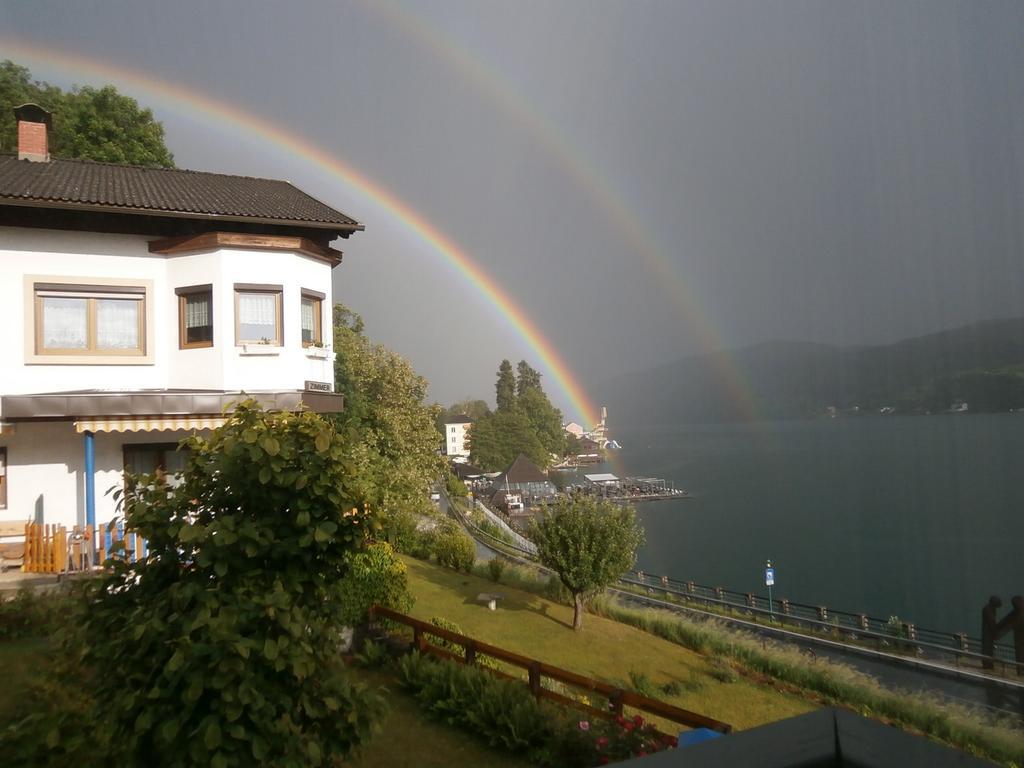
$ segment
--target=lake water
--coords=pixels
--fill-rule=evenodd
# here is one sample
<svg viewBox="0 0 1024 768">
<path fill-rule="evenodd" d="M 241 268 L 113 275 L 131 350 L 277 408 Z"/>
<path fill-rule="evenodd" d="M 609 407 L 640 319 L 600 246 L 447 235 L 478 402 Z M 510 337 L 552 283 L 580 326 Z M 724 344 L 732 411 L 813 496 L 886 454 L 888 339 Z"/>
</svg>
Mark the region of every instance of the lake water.
<svg viewBox="0 0 1024 768">
<path fill-rule="evenodd" d="M 767 557 L 777 566 L 773 597 L 885 617 L 897 615 L 922 627 L 979 634 L 980 610 L 990 594 L 1001 595 L 1006 612 L 1011 595 L 1024 593 L 1024 414 L 875 417 L 736 425 L 689 425 L 631 430 L 616 425 L 613 436 L 625 446 L 608 464 L 588 470 L 662 477 L 691 492 L 693 499 L 640 504 L 637 511 L 648 536 L 637 563 L 647 574 L 667 574 L 705 584 L 766 595 L 762 571 Z"/>
</svg>

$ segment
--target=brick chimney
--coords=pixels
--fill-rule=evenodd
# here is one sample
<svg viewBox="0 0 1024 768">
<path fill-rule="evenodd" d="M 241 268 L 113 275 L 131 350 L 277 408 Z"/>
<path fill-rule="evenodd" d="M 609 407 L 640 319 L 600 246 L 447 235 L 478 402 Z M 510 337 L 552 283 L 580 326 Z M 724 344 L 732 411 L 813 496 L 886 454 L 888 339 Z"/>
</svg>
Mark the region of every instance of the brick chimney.
<svg viewBox="0 0 1024 768">
<path fill-rule="evenodd" d="M 50 158 L 48 143 L 48 134 L 52 124 L 51 113 L 40 106 L 32 103 L 27 103 L 14 108 L 14 113 L 17 121 L 18 147 L 18 158 L 35 162 L 48 162 Z"/>
</svg>

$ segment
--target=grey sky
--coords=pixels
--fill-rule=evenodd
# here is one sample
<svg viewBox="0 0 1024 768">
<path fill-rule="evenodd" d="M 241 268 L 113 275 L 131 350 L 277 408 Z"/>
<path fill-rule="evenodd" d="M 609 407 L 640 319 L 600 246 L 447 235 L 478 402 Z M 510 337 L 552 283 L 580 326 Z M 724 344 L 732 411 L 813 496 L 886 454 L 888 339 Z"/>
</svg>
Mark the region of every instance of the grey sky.
<svg viewBox="0 0 1024 768">
<path fill-rule="evenodd" d="M 726 346 L 782 338 L 842 342 L 881 342 L 986 318 L 1024 314 L 1024 4 L 1017 2 L 593 2 L 429 2 L 387 5 L 369 2 L 0 1 L 0 37 L 78 53 L 193 88 L 276 122 L 333 153 L 425 215 L 510 292 L 584 382 L 700 349 L 701 342 L 679 308 L 672 281 L 651 270 L 633 238 L 600 203 L 602 193 L 618 200 L 663 252 Z M 155 109 L 180 166 L 287 178 L 366 223 L 367 231 L 341 244 L 348 256 L 336 275 L 337 297 L 365 315 L 370 334 L 406 355 L 432 383 L 431 397 L 447 402 L 467 394 L 493 399 L 493 374 L 501 357 L 539 360 L 479 294 L 418 238 L 358 190 L 252 137 L 227 135 L 204 120 L 122 87 Z M 32 67 L 38 76 L 64 85 L 95 80 L 73 72 Z M 544 136 L 557 138 L 579 164 L 575 170 Z M 567 403 L 546 376 L 554 400 Z"/>
</svg>

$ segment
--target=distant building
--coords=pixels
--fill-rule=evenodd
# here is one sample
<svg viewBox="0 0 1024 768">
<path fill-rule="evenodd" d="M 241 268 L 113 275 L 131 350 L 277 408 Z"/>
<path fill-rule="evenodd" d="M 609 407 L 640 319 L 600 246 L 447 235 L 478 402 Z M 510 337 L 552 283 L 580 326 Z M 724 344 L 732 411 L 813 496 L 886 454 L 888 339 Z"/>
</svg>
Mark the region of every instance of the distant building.
<svg viewBox="0 0 1024 768">
<path fill-rule="evenodd" d="M 574 437 L 578 439 L 582 438 L 585 432 L 585 430 L 583 426 L 575 422 L 570 422 L 563 427 L 564 431 L 570 434 Z"/>
<path fill-rule="evenodd" d="M 468 439 L 469 430 L 472 424 L 472 419 L 464 414 L 450 419 L 444 424 L 446 454 L 451 457 L 461 457 L 468 458 L 470 454 Z"/>
<path fill-rule="evenodd" d="M 505 494 L 512 492 L 520 493 L 523 501 L 528 506 L 555 495 L 558 491 L 546 474 L 524 455 L 520 454 L 509 467 L 506 471 L 495 477 L 490 487 L 492 499 L 500 495 L 503 499 Z"/>
</svg>

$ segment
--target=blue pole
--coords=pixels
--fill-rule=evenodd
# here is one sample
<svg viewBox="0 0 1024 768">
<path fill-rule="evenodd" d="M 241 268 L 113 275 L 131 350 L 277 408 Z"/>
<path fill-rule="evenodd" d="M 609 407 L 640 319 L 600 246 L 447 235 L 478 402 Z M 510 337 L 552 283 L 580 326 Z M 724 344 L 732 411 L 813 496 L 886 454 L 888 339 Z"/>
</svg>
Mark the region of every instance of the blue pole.
<svg viewBox="0 0 1024 768">
<path fill-rule="evenodd" d="M 85 501 L 86 525 L 95 529 L 96 522 L 95 509 L 95 438 L 93 432 L 87 431 L 84 433 L 85 487 Z"/>
</svg>

